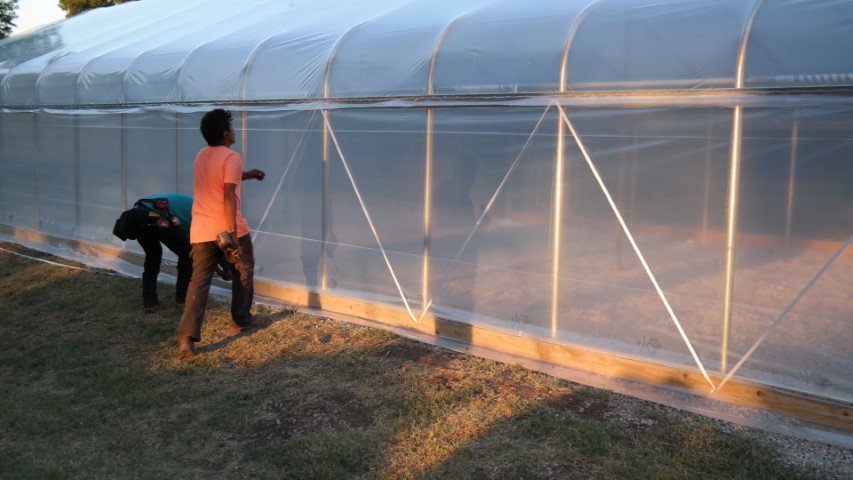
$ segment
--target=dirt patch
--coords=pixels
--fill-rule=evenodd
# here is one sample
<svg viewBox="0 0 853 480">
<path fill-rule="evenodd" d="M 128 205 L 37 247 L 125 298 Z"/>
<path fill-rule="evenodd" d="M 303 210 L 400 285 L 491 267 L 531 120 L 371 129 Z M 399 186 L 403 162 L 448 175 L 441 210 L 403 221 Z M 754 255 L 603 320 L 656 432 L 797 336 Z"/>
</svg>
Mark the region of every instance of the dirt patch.
<svg viewBox="0 0 853 480">
<path fill-rule="evenodd" d="M 410 341 L 401 341 L 377 346 L 372 352 L 367 353 L 369 356 L 402 361 L 403 363 L 410 362 L 427 367 L 442 368 L 448 368 L 454 360 L 458 358 L 458 354 L 451 352 L 441 350 L 436 347 Z"/>
<path fill-rule="evenodd" d="M 423 379 L 426 383 L 431 384 L 440 388 L 454 390 L 468 383 L 466 378 L 460 373 L 447 370 L 443 371 L 437 372 L 430 376 Z"/>
<path fill-rule="evenodd" d="M 613 416 L 613 411 L 609 403 L 592 400 L 585 398 L 576 394 L 566 393 L 562 394 L 551 394 L 545 398 L 545 404 L 555 410 L 563 412 L 570 412 L 581 415 L 588 418 L 603 419 Z"/>
<path fill-rule="evenodd" d="M 341 345 L 346 343 L 350 338 L 350 333 L 344 329 L 336 328 L 335 324 L 321 323 L 316 325 L 309 325 L 304 328 L 303 335 L 308 338 L 316 345 Z"/>
<path fill-rule="evenodd" d="M 363 403 L 350 391 L 340 389 L 326 392 L 299 404 L 291 404 L 280 401 L 270 401 L 264 407 L 264 418 L 249 426 L 244 436 L 247 440 L 261 442 L 275 440 L 285 440 L 295 435 L 330 429 L 336 431 L 352 428 L 364 428 L 375 424 L 375 412 Z"/>
</svg>

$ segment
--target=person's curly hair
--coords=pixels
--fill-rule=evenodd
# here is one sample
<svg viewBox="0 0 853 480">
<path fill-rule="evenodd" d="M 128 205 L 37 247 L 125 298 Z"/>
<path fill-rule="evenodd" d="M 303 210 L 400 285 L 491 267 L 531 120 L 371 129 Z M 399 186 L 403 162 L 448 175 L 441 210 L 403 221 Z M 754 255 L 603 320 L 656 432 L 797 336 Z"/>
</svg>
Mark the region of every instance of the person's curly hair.
<svg viewBox="0 0 853 480">
<path fill-rule="evenodd" d="M 222 144 L 224 134 L 229 130 L 232 120 L 232 116 L 230 111 L 222 109 L 215 109 L 205 114 L 201 121 L 200 128 L 202 134 L 209 146 L 214 146 Z"/>
</svg>

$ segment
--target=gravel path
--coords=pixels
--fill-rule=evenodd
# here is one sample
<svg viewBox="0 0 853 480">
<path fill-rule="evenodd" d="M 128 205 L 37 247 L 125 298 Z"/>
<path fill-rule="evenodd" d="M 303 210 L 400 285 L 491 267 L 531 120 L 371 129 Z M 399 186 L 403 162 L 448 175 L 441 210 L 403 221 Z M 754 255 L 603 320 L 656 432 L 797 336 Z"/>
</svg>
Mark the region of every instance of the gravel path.
<svg viewBox="0 0 853 480">
<path fill-rule="evenodd" d="M 828 479 L 837 480 L 848 480 L 853 479 L 853 450 L 843 448 L 818 442 L 813 442 L 793 437 L 775 434 L 745 427 L 729 424 L 732 431 L 739 431 L 751 437 L 755 438 L 779 452 L 783 459 L 790 464 Z"/>
<path fill-rule="evenodd" d="M 619 418 L 629 424 L 642 425 L 655 421 L 648 418 L 641 418 L 631 414 L 639 407 L 661 411 L 669 415 L 694 416 L 699 421 L 712 422 L 723 432 L 734 433 L 754 439 L 779 453 L 783 461 L 794 467 L 823 479 L 832 480 L 853 480 L 853 450 L 829 444 L 771 432 L 698 415 L 674 408 L 628 396 L 618 395 L 613 396 L 612 402 L 618 413 Z"/>
</svg>

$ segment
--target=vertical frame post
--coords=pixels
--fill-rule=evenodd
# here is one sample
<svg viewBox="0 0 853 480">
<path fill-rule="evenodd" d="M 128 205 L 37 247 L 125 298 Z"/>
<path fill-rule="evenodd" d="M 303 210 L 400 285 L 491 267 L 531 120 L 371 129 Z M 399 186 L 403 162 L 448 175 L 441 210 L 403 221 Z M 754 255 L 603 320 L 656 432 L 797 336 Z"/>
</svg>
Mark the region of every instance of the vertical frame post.
<svg viewBox="0 0 853 480">
<path fill-rule="evenodd" d="M 567 169 L 565 162 L 565 124 L 558 114 L 557 137 L 556 143 L 552 207 L 552 272 L 551 312 L 550 316 L 551 336 L 556 338 L 559 328 L 560 266 L 563 216 L 564 188 L 564 179 Z M 559 92 L 564 93 L 568 91 L 568 58 L 575 38 L 580 27 L 594 10 L 598 6 L 598 2 L 592 2 L 582 10 L 571 26 L 565 42 L 562 54 L 559 76 Z"/>
<path fill-rule="evenodd" d="M 328 281 L 328 264 L 327 255 L 328 249 L 327 245 L 329 236 L 330 208 L 330 168 L 329 145 L 329 134 L 327 122 L 323 122 L 322 167 L 323 183 L 322 187 L 321 242 L 320 275 L 321 273 L 320 286 L 323 291 L 329 288 Z M 328 113 L 325 109 L 321 113 L 325 117 Z"/>
<path fill-rule="evenodd" d="M 176 111 L 175 116 L 176 149 L 175 162 L 175 192 L 180 192 L 181 183 L 181 168 L 182 146 L 181 117 L 181 113 Z"/>
<path fill-rule="evenodd" d="M 120 181 L 121 199 L 121 211 L 127 210 L 127 139 L 126 116 L 125 113 L 120 113 L 120 140 L 121 156 L 120 163 L 121 167 L 120 172 L 121 177 Z"/>
<path fill-rule="evenodd" d="M 40 202 L 39 175 L 39 146 L 40 128 L 39 113 L 32 113 L 33 125 L 33 147 L 32 166 L 33 178 L 34 212 L 35 218 L 34 227 L 37 231 L 41 231 L 42 225 Z"/>
<path fill-rule="evenodd" d="M 728 207 L 726 227 L 726 268 L 724 292 L 724 306 L 722 332 L 720 365 L 722 374 L 726 372 L 727 366 L 728 347 L 732 312 L 732 303 L 734 284 L 735 255 L 738 211 L 739 207 L 739 190 L 741 158 L 742 122 L 743 113 L 742 108 L 739 104 L 734 111 L 732 131 L 732 142 L 730 156 L 730 170 L 727 201 Z"/>
<path fill-rule="evenodd" d="M 81 189 L 80 178 L 81 174 L 80 157 L 80 147 L 79 120 L 76 114 L 73 118 L 74 143 L 73 148 L 73 188 L 74 216 L 73 220 L 75 230 L 79 231 L 81 224 L 81 208 L 80 193 Z"/>
<path fill-rule="evenodd" d="M 739 190 L 742 148 L 743 118 L 743 106 L 739 104 L 734 107 L 733 117 L 730 165 L 726 244 L 726 268 L 724 292 L 724 305 L 720 360 L 720 369 L 722 373 L 726 372 L 731 321 L 734 284 L 735 253 L 736 247 L 737 221 L 739 206 Z M 738 52 L 735 85 L 736 90 L 744 88 L 745 82 L 745 68 L 746 52 L 751 30 L 758 12 L 765 0 L 757 0 L 746 23 L 740 40 Z"/>
<path fill-rule="evenodd" d="M 563 186 L 565 155 L 565 146 L 564 142 L 565 130 L 562 120 L 558 116 L 557 141 L 555 157 L 552 210 L 552 229 L 553 233 L 552 240 L 552 271 L 551 314 L 551 336 L 556 338 L 559 328 L 560 269 L 563 213 Z"/>
<path fill-rule="evenodd" d="M 427 108 L 427 124 L 424 167 L 424 194 L 423 217 L 424 241 L 422 262 L 421 295 L 422 308 L 425 310 L 431 303 L 430 294 L 430 257 L 431 231 L 432 181 L 434 128 L 434 112 L 432 108 Z"/>
<path fill-rule="evenodd" d="M 787 196 L 786 221 L 786 235 L 785 233 L 786 246 L 790 244 L 792 232 L 793 209 L 796 178 L 797 157 L 799 130 L 799 120 L 795 118 L 793 124 L 791 134 L 791 150 L 789 164 L 789 172 Z"/>
</svg>

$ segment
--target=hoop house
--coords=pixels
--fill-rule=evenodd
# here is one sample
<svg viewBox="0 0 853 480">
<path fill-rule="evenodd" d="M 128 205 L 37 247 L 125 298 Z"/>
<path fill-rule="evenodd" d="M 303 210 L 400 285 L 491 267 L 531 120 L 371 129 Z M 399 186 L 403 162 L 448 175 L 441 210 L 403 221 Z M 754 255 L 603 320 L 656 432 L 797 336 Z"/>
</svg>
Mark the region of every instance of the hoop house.
<svg viewBox="0 0 853 480">
<path fill-rule="evenodd" d="M 265 170 L 268 180 L 244 188 L 243 211 L 254 231 L 259 292 L 296 303 L 365 316 L 382 323 L 593 375 L 607 387 L 638 381 L 688 393 L 678 405 L 721 415 L 725 404 L 758 405 L 806 421 L 805 429 L 849 441 L 851 432 L 853 277 L 853 102 L 853 3 L 841 0 L 498 0 L 410 1 L 268 0 L 146 0 L 93 11 L 0 43 L 0 218 L 7 234 L 139 254 L 140 248 L 110 235 L 115 217 L 138 198 L 163 190 L 192 194 L 192 159 L 204 143 L 197 129 L 202 114 L 215 106 L 232 109 L 246 167 Z"/>
</svg>

